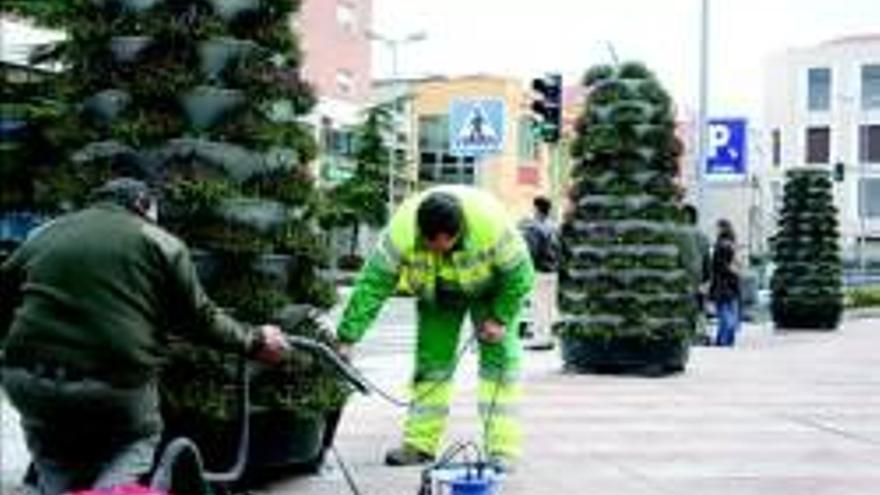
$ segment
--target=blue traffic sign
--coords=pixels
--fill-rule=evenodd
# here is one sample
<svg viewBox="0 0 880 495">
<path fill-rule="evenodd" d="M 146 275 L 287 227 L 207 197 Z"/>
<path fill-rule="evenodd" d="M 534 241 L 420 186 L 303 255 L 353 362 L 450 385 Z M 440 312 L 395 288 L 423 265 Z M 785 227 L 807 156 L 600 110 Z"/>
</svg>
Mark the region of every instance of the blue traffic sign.
<svg viewBox="0 0 880 495">
<path fill-rule="evenodd" d="M 747 120 L 743 118 L 725 118 L 723 119 L 711 119 L 708 124 L 708 140 L 707 159 L 705 171 L 706 176 L 712 178 L 721 178 L 725 177 L 740 178 L 746 175 L 747 171 Z"/>
<path fill-rule="evenodd" d="M 477 155 L 501 152 L 505 141 L 505 131 L 506 109 L 504 100 L 496 98 L 476 98 L 474 99 L 456 99 L 451 102 L 449 117 L 450 151 L 455 154 L 470 155 Z"/>
</svg>

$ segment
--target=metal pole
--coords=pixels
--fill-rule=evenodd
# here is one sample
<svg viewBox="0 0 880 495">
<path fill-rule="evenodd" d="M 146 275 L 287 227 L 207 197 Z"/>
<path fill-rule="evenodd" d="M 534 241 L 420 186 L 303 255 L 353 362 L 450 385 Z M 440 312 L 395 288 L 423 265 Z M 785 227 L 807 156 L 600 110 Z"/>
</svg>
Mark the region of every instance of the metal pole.
<svg viewBox="0 0 880 495">
<path fill-rule="evenodd" d="M 388 219 L 393 213 L 394 209 L 395 163 L 395 158 L 394 145 L 396 140 L 394 135 L 395 123 L 392 122 L 390 128 L 385 130 L 388 134 L 389 161 L 388 168 Z M 392 91 L 395 91 L 394 87 L 398 82 L 399 75 L 398 54 L 398 41 L 392 40 L 388 40 L 388 46 L 390 47 L 392 59 Z M 390 113 L 392 118 L 396 118 L 395 109 L 394 107 Z"/>
<path fill-rule="evenodd" d="M 611 41 L 607 41 L 605 42 L 607 50 L 609 51 L 610 57 L 614 65 L 616 66 L 620 65 L 619 63 L 619 59 L 615 48 Z"/>
<path fill-rule="evenodd" d="M 695 175 L 696 195 L 695 202 L 704 231 L 707 230 L 706 220 L 708 216 L 705 211 L 704 170 L 707 155 L 708 141 L 707 117 L 708 113 L 708 85 L 709 63 L 709 0 L 702 0 L 700 39 L 699 95 L 697 125 L 697 148 L 695 168 Z"/>
<path fill-rule="evenodd" d="M 550 173 L 552 210 L 551 214 L 553 217 L 558 219 L 558 213 L 560 210 L 560 180 L 561 158 L 561 152 L 562 146 L 558 143 L 549 144 L 551 157 L 551 168 Z"/>
<path fill-rule="evenodd" d="M 867 230 L 867 192 L 866 188 L 867 182 L 867 172 L 866 168 L 867 156 L 865 146 L 867 143 L 867 135 L 863 135 L 863 128 L 857 121 L 857 135 L 859 143 L 858 149 L 859 173 L 859 182 L 858 186 L 859 196 L 859 265 L 863 283 L 867 278 L 866 242 Z M 867 127 L 864 127 L 864 134 L 867 134 Z M 855 115 L 855 104 L 852 110 Z"/>
</svg>

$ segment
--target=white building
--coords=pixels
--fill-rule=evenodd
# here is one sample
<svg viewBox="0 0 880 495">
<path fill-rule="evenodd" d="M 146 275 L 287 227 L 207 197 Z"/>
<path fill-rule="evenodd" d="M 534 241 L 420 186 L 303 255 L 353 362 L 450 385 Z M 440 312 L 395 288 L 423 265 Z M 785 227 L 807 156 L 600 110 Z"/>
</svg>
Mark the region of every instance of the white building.
<svg viewBox="0 0 880 495">
<path fill-rule="evenodd" d="M 836 164 L 843 163 L 844 181 L 836 184 L 835 191 L 846 257 L 851 258 L 858 256 L 859 239 L 864 236 L 867 254 L 880 255 L 880 34 L 842 38 L 806 48 L 793 49 L 770 59 L 765 69 L 764 114 L 768 159 L 763 161 L 760 172 L 769 202 L 770 222 L 782 203 L 784 174 L 787 169 L 808 165 L 826 167 L 833 172 Z"/>
</svg>

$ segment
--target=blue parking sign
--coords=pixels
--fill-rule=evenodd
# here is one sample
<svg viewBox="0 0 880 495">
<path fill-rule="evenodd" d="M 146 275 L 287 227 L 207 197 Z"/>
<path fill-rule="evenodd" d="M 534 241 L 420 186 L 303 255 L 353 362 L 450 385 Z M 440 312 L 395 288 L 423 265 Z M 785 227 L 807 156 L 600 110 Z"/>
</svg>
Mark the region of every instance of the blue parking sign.
<svg viewBox="0 0 880 495">
<path fill-rule="evenodd" d="M 723 119 L 711 119 L 708 123 L 708 137 L 707 160 L 705 167 L 705 175 L 710 178 L 743 178 L 747 172 L 747 120 L 743 118 L 725 118 Z"/>
</svg>

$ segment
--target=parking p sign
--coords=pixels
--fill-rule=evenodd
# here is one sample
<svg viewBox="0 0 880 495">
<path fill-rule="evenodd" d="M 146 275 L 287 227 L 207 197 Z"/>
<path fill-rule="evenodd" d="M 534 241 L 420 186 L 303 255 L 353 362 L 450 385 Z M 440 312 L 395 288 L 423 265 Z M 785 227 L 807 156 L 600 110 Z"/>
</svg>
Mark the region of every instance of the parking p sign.
<svg viewBox="0 0 880 495">
<path fill-rule="evenodd" d="M 724 119 L 711 119 L 708 124 L 708 139 L 707 160 L 705 173 L 708 178 L 743 178 L 747 172 L 747 120 L 742 118 L 726 118 Z"/>
</svg>

